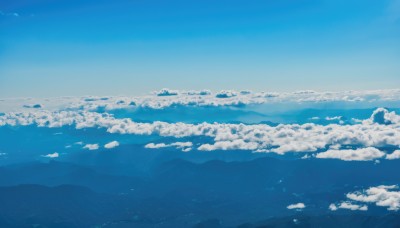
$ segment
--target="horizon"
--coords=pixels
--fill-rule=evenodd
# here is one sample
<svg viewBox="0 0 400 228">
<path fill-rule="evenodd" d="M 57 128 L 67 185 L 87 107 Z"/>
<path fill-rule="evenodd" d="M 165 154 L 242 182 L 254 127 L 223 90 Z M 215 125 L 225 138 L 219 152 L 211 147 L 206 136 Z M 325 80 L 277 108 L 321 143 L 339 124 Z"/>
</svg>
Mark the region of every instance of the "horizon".
<svg viewBox="0 0 400 228">
<path fill-rule="evenodd" d="M 280 1 L 254 1 L 245 3 L 241 0 L 213 3 L 206 1 L 132 1 L 120 0 L 111 2 L 103 1 L 60 1 L 54 3 L 43 0 L 27 1 L 0 2 L 0 97 L 21 97 L 26 96 L 47 97 L 77 95 L 138 95 L 162 88 L 185 89 L 209 89 L 216 90 L 229 89 L 242 90 L 246 89 L 275 91 L 316 90 L 348 90 L 395 89 L 400 83 L 400 28 L 400 0 L 368 1 L 328 1 L 324 0 Z"/>
</svg>

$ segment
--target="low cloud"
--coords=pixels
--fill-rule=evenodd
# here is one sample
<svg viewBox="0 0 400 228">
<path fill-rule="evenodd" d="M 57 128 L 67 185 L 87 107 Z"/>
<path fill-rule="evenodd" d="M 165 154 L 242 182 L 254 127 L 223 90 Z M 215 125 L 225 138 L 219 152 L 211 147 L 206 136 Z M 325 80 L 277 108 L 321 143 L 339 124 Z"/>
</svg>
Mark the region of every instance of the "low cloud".
<svg viewBox="0 0 400 228">
<path fill-rule="evenodd" d="M 354 210 L 365 211 L 369 210 L 367 205 L 360 205 L 354 204 L 350 202 L 342 202 L 336 205 L 334 204 L 330 204 L 329 208 L 331 211 L 335 211 L 339 209 L 346 209 L 356 211 Z"/>
<path fill-rule="evenodd" d="M 50 158 L 55 158 L 59 157 L 59 153 L 57 152 L 53 152 L 55 153 L 44 155 L 43 156 L 43 157 Z"/>
<path fill-rule="evenodd" d="M 287 206 L 287 209 L 293 210 L 291 209 L 301 210 L 305 208 L 306 207 L 304 203 L 295 203 L 297 204 L 292 204 Z"/>
<path fill-rule="evenodd" d="M 110 142 L 104 145 L 104 148 L 109 149 L 115 148 L 115 147 L 119 146 L 119 142 L 115 141 L 111 141 L 113 142 Z"/>
<path fill-rule="evenodd" d="M 82 148 L 90 150 L 96 150 L 100 147 L 99 146 L 98 144 L 87 144 Z"/>
<path fill-rule="evenodd" d="M 345 196 L 349 199 L 357 202 L 368 203 L 373 203 L 377 206 L 383 207 L 387 207 L 387 210 L 394 211 L 398 211 L 400 208 L 400 191 L 398 191 L 398 186 L 394 185 L 387 186 L 385 185 L 381 185 L 376 187 L 372 187 L 366 190 L 361 192 L 357 192 L 349 193 Z"/>
<path fill-rule="evenodd" d="M 338 159 L 346 161 L 369 161 L 384 157 L 385 153 L 373 147 L 366 147 L 368 148 L 351 149 L 347 149 L 341 150 L 331 149 L 325 152 L 319 153 L 315 156 L 318 158 L 329 159 Z"/>
<path fill-rule="evenodd" d="M 199 145 L 196 149 L 205 151 L 222 150 L 247 150 L 261 152 L 271 152 L 282 154 L 289 152 L 314 152 L 323 151 L 332 146 L 328 151 L 317 154 L 317 158 L 333 158 L 351 161 L 356 160 L 371 160 L 383 157 L 385 153 L 376 148 L 391 146 L 399 146 L 400 138 L 400 125 L 399 116 L 392 111 L 390 115 L 391 124 L 380 124 L 370 121 L 373 117 L 353 125 L 339 125 L 335 124 L 321 125 L 311 123 L 301 124 L 281 124 L 277 126 L 271 126 L 263 124 L 248 125 L 244 124 L 204 123 L 197 124 L 177 123 L 170 123 L 158 121 L 150 123 L 143 123 L 135 122 L 128 118 L 118 119 L 109 114 L 84 111 L 59 111 L 53 112 L 42 110 L 17 113 L 11 112 L 0 115 L 0 126 L 8 125 L 15 126 L 36 125 L 40 127 L 48 127 L 52 128 L 73 125 L 76 129 L 93 128 L 105 128 L 109 133 L 143 135 L 155 135 L 178 138 L 198 136 L 210 137 L 214 142 Z M 362 149 L 338 149 L 348 147 Z"/>
<path fill-rule="evenodd" d="M 390 160 L 399 159 L 400 159 L 400 150 L 396 150 L 390 154 L 388 154 L 386 155 L 386 159 Z"/>
<path fill-rule="evenodd" d="M 188 151 L 192 150 L 193 143 L 191 142 L 174 142 L 176 143 L 167 144 L 163 143 L 153 144 L 155 143 L 150 143 L 145 145 L 145 148 L 152 149 L 166 148 L 170 147 L 174 147 L 178 149 L 180 149 L 184 152 L 188 152 Z"/>
<path fill-rule="evenodd" d="M 237 96 L 237 92 L 236 91 L 228 90 L 223 90 L 219 92 L 216 95 L 217 98 L 228 98 L 232 97 Z"/>
</svg>

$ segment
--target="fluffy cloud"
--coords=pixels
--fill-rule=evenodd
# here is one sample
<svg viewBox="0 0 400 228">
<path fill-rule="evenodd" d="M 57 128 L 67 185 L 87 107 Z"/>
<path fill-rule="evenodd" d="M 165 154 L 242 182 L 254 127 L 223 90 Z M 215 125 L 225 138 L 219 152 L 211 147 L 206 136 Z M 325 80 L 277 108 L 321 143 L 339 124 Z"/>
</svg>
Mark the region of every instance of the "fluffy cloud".
<svg viewBox="0 0 400 228">
<path fill-rule="evenodd" d="M 111 141 L 113 142 L 110 142 L 104 145 L 104 148 L 109 149 L 115 148 L 115 147 L 119 146 L 119 142 L 115 141 Z"/>
<path fill-rule="evenodd" d="M 53 152 L 55 153 L 44 155 L 42 156 L 44 157 L 51 158 L 55 158 L 59 157 L 59 153 L 57 152 Z"/>
<path fill-rule="evenodd" d="M 382 157 L 384 153 L 372 147 L 399 146 L 400 142 L 400 121 L 396 121 L 399 115 L 392 116 L 392 124 L 379 124 L 369 121 L 363 121 L 359 124 L 349 125 L 342 125 L 332 124 L 324 126 L 311 123 L 303 124 L 281 124 L 277 126 L 271 126 L 263 124 L 248 125 L 244 124 L 200 123 L 201 124 L 169 123 L 157 121 L 150 123 L 139 123 L 127 118 L 117 119 L 109 114 L 84 111 L 63 111 L 53 112 L 42 110 L 34 112 L 24 112 L 18 113 L 10 112 L 0 116 L 0 126 L 9 125 L 13 126 L 20 125 L 36 125 L 40 127 L 59 127 L 73 125 L 78 129 L 87 128 L 105 128 L 110 133 L 144 135 L 158 135 L 179 138 L 193 136 L 204 136 L 212 138 L 214 142 L 201 145 L 197 149 L 206 151 L 217 150 L 249 150 L 263 152 L 273 152 L 281 154 L 288 152 L 313 152 L 322 151 L 333 145 L 338 148 L 347 146 L 364 148 L 357 150 L 345 150 L 331 149 L 316 156 L 319 158 L 336 158 L 346 160 L 369 160 Z"/>
<path fill-rule="evenodd" d="M 325 152 L 319 153 L 315 156 L 318 158 L 331 159 L 339 159 L 347 161 L 368 161 L 376 159 L 381 158 L 386 155 L 385 154 L 385 153 L 373 147 L 366 147 L 368 148 L 351 149 L 341 150 L 331 149 Z"/>
<path fill-rule="evenodd" d="M 145 145 L 145 148 L 154 149 L 165 148 L 170 147 L 174 147 L 178 149 L 180 149 L 184 152 L 187 152 L 191 150 L 193 145 L 193 143 L 191 142 L 174 142 L 176 143 L 167 144 L 163 143 L 153 144 L 155 143 L 150 143 Z"/>
<path fill-rule="evenodd" d="M 388 154 L 386 155 L 386 159 L 390 160 L 399 159 L 400 159 L 400 150 L 396 150 L 390 154 Z"/>
<path fill-rule="evenodd" d="M 100 147 L 99 146 L 98 144 L 87 144 L 82 148 L 90 150 L 96 150 Z"/>
<path fill-rule="evenodd" d="M 228 98 L 232 97 L 237 96 L 237 92 L 230 90 L 223 90 L 219 92 L 216 95 L 217 98 Z M 249 94 L 248 92 L 247 94 Z"/>
<path fill-rule="evenodd" d="M 377 105 L 381 102 L 396 102 L 400 101 L 400 89 L 384 90 L 359 91 L 326 92 L 302 91 L 281 93 L 269 92 L 253 92 L 251 93 L 228 90 L 214 93 L 208 90 L 194 91 L 180 91 L 163 89 L 150 95 L 137 97 L 125 97 L 121 96 L 111 97 L 63 97 L 48 99 L 5 99 L 0 110 L 0 111 L 5 112 L 4 108 L 15 106 L 20 107 L 28 102 L 33 102 L 45 105 L 48 110 L 58 110 L 61 108 L 66 108 L 70 110 L 79 110 L 94 111 L 100 109 L 104 110 L 141 108 L 162 109 L 167 107 L 184 106 L 200 106 L 204 107 L 229 106 L 241 106 L 251 104 L 308 104 L 335 103 L 342 102 L 349 103 L 353 106 L 363 104 L 361 107 L 372 107 Z M 223 96 L 224 99 L 218 98 Z"/>
<path fill-rule="evenodd" d="M 366 121 L 370 123 L 385 124 L 391 124 L 400 122 L 400 117 L 394 112 L 390 112 L 386 109 L 382 108 L 379 108 L 375 110 L 371 116 L 370 119 L 366 120 Z"/>
<path fill-rule="evenodd" d="M 395 185 L 388 186 L 382 185 L 381 186 L 373 187 L 361 192 L 348 193 L 346 196 L 349 199 L 357 202 L 370 203 L 374 203 L 376 206 L 387 207 L 388 210 L 394 211 L 398 211 L 400 208 L 400 191 L 395 191 L 399 188 Z"/>
<path fill-rule="evenodd" d="M 304 203 L 298 203 L 296 204 L 292 204 L 287 206 L 287 209 L 293 210 L 292 209 L 300 210 L 305 208 L 306 207 Z"/>
<path fill-rule="evenodd" d="M 366 211 L 368 210 L 368 206 L 366 205 L 360 205 L 354 204 L 350 202 L 342 202 L 337 205 L 334 204 L 330 204 L 329 208 L 331 211 L 335 211 L 339 209 L 343 209 L 354 210 Z"/>
</svg>

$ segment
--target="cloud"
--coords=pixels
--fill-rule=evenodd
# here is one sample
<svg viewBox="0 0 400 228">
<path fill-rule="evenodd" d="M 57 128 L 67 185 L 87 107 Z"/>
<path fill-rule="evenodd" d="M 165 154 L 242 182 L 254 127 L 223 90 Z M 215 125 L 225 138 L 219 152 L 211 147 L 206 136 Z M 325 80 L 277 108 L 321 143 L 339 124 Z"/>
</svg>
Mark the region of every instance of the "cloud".
<svg viewBox="0 0 400 228">
<path fill-rule="evenodd" d="M 55 153 L 45 155 L 41 155 L 44 157 L 51 158 L 55 158 L 59 157 L 59 153 L 57 152 L 53 152 Z"/>
<path fill-rule="evenodd" d="M 331 211 L 335 211 L 339 209 L 346 209 L 356 211 L 354 210 L 366 211 L 368 210 L 368 206 L 366 205 L 360 205 L 354 204 L 350 202 L 342 202 L 337 205 L 333 204 L 331 204 L 330 203 L 329 208 Z"/>
<path fill-rule="evenodd" d="M 180 91 L 164 89 L 150 95 L 131 97 L 122 96 L 108 97 L 62 97 L 47 99 L 30 99 L 29 102 L 41 103 L 50 111 L 54 111 L 62 109 L 91 111 L 104 110 L 129 109 L 143 108 L 152 109 L 161 109 L 178 106 L 189 107 L 223 107 L 227 106 L 234 107 L 248 105 L 277 105 L 281 104 L 292 105 L 294 104 L 309 107 L 315 105 L 320 106 L 321 104 L 346 105 L 359 108 L 382 106 L 382 103 L 386 104 L 400 101 L 400 89 L 359 91 L 321 92 L 314 91 L 289 92 L 278 93 L 269 91 L 265 92 L 239 93 L 235 91 L 229 90 L 214 93 L 208 90 L 194 91 Z M 0 111 L 5 112 L 8 106 L 15 108 L 7 110 L 17 110 L 15 107 L 22 107 L 27 101 L 27 99 L 5 99 L 0 110 Z M 224 99 L 218 98 L 216 94 L 220 94 Z M 156 94 L 164 94 L 168 96 L 159 96 Z M 231 95 L 236 94 L 236 96 Z"/>
<path fill-rule="evenodd" d="M 335 149 L 331 149 L 325 152 L 319 153 L 315 156 L 318 158 L 329 159 L 338 159 L 346 161 L 368 161 L 376 159 L 381 158 L 386 155 L 385 154 L 385 153 L 373 147 L 366 147 L 368 148 L 351 149 L 339 150 Z"/>
<path fill-rule="evenodd" d="M 323 151 L 332 146 L 336 148 L 351 147 L 359 147 L 364 148 L 359 150 L 340 150 L 332 148 L 325 152 L 318 154 L 317 158 L 334 158 L 346 160 L 364 160 L 380 158 L 385 154 L 376 148 L 391 146 L 399 146 L 400 138 L 398 115 L 394 114 L 392 124 L 379 124 L 367 121 L 352 125 L 339 125 L 335 124 L 321 125 L 311 123 L 301 124 L 281 124 L 277 126 L 271 126 L 263 124 L 255 124 L 251 125 L 241 124 L 208 123 L 192 124 L 178 122 L 172 123 L 157 121 L 150 123 L 143 123 L 135 122 L 128 118 L 118 119 L 111 114 L 82 111 L 57 111 L 53 112 L 41 110 L 26 112 L 10 112 L 0 116 L 0 126 L 8 125 L 12 126 L 23 125 L 36 125 L 40 127 L 50 127 L 75 126 L 76 129 L 91 128 L 105 128 L 107 132 L 115 134 L 154 135 L 179 138 L 197 136 L 210 137 L 215 142 L 199 145 L 197 149 L 206 151 L 219 150 L 248 150 L 262 152 L 274 152 L 280 154 L 291 152 L 314 152 Z"/>
<path fill-rule="evenodd" d="M 349 199 L 358 202 L 369 203 L 373 203 L 377 206 L 383 207 L 387 207 L 387 210 L 394 211 L 398 211 L 400 208 L 400 191 L 394 191 L 398 190 L 398 186 L 394 185 L 387 186 L 385 185 L 381 185 L 376 187 L 372 187 L 366 190 L 361 192 L 357 192 L 349 193 L 345 196 Z"/>
<path fill-rule="evenodd" d="M 110 142 L 104 145 L 104 148 L 109 149 L 115 148 L 115 147 L 119 146 L 119 142 L 115 141 L 111 141 L 113 142 Z"/>
<path fill-rule="evenodd" d="M 329 121 L 337 120 L 341 120 L 342 118 L 342 116 L 337 116 L 331 117 L 327 116 L 325 119 Z"/>
<path fill-rule="evenodd" d="M 365 122 L 370 123 L 382 124 L 386 125 L 400 122 L 400 117 L 394 112 L 390 112 L 386 109 L 382 108 L 378 108 L 372 113 L 371 117 Z"/>
<path fill-rule="evenodd" d="M 99 146 L 98 144 L 87 144 L 82 148 L 90 150 L 96 150 L 100 147 Z"/>
<path fill-rule="evenodd" d="M 176 90 L 172 90 L 165 88 L 164 89 L 160 89 L 162 90 L 156 92 L 156 95 L 159 96 L 173 96 L 178 95 L 179 92 Z"/>
<path fill-rule="evenodd" d="M 198 91 L 190 90 L 192 91 L 183 92 L 183 94 L 192 95 L 198 95 L 202 96 L 211 95 L 211 91 L 209 90 L 202 90 Z"/>
<path fill-rule="evenodd" d="M 222 90 L 216 94 L 216 97 L 219 98 L 228 98 L 232 97 L 237 96 L 237 92 L 230 90 Z"/>
<path fill-rule="evenodd" d="M 188 152 L 188 151 L 192 150 L 193 143 L 191 142 L 174 142 L 176 143 L 167 144 L 163 143 L 153 144 L 155 143 L 150 143 L 145 145 L 145 148 L 154 149 L 165 148 L 170 147 L 174 147 L 178 149 L 180 149 L 184 152 Z"/>
<path fill-rule="evenodd" d="M 390 154 L 388 154 L 386 155 L 386 159 L 390 160 L 399 159 L 400 159 L 400 150 L 396 150 Z"/>
<path fill-rule="evenodd" d="M 300 210 L 305 208 L 306 207 L 304 203 L 295 203 L 297 204 L 292 204 L 287 206 L 287 209 L 293 210 L 292 209 Z"/>
</svg>

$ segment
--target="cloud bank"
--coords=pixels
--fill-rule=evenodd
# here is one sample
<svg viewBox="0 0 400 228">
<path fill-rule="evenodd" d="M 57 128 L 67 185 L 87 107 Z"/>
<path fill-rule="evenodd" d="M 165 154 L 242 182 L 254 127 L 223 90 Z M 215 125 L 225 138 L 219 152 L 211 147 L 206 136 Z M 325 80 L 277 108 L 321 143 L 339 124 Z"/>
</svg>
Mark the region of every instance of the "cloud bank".
<svg viewBox="0 0 400 228">
<path fill-rule="evenodd" d="M 289 152 L 310 152 L 327 151 L 318 154 L 316 158 L 333 158 L 345 160 L 370 160 L 383 157 L 384 153 L 377 148 L 390 146 L 398 147 L 400 143 L 400 116 L 392 112 L 383 111 L 383 121 L 377 121 L 374 114 L 368 119 L 353 125 L 344 125 L 332 124 L 324 126 L 312 123 L 300 124 L 281 124 L 277 126 L 271 126 L 263 124 L 248 125 L 244 124 L 204 123 L 199 124 L 169 123 L 158 121 L 151 123 L 145 123 L 135 122 L 128 118 L 118 119 L 109 114 L 84 111 L 61 111 L 53 112 L 42 110 L 38 110 L 34 112 L 25 112 L 19 113 L 11 112 L 0 116 L 0 126 L 10 125 L 15 126 L 36 125 L 40 127 L 51 127 L 73 126 L 77 129 L 90 128 L 104 128 L 111 134 L 158 135 L 179 138 L 194 136 L 203 136 L 212 138 L 214 142 L 201 144 L 196 149 L 205 151 L 222 150 L 248 150 L 258 152 L 271 152 L 282 154 Z M 343 147 L 358 147 L 354 150 L 339 149 Z M 373 113 L 382 113 L 381 108 Z M 327 149 L 335 145 L 335 149 Z"/>
</svg>

